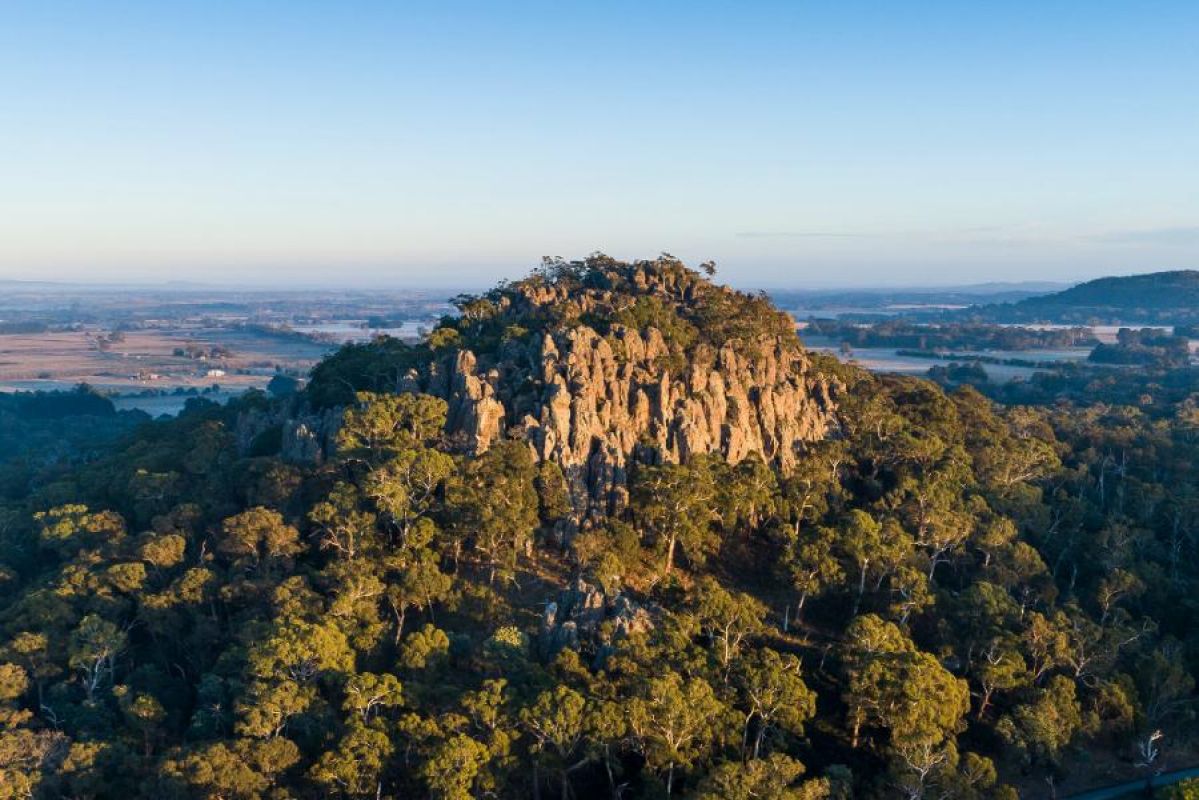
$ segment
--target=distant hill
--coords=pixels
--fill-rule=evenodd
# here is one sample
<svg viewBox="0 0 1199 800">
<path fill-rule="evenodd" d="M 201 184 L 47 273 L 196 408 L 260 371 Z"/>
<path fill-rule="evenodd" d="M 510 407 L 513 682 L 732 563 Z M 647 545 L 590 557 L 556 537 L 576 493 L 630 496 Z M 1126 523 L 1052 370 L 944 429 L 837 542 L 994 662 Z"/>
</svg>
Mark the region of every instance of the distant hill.
<svg viewBox="0 0 1199 800">
<path fill-rule="evenodd" d="M 1154 309 L 1158 310 L 1193 309 L 1199 301 L 1199 270 L 1181 270 L 1140 275 L 1096 279 L 1057 293 L 1023 301 L 1020 305 L 1026 307 L 1074 307 Z"/>
<path fill-rule="evenodd" d="M 777 305 L 801 318 L 809 316 L 824 316 L 837 317 L 904 312 L 910 315 L 922 308 L 933 309 L 1011 303 L 1061 290 L 1070 285 L 1065 283 L 1031 282 L 991 283 L 957 286 L 931 287 L 900 287 L 845 289 L 774 289 L 766 292 Z"/>
<path fill-rule="evenodd" d="M 999 322 L 1123 323 L 1164 324 L 1192 324 L 1199 320 L 1199 270 L 1179 270 L 1138 275 L 1102 278 L 1086 282 L 1060 292 L 1026 299 L 1011 304 L 996 304 L 973 308 L 966 312 L 969 316 Z"/>
</svg>

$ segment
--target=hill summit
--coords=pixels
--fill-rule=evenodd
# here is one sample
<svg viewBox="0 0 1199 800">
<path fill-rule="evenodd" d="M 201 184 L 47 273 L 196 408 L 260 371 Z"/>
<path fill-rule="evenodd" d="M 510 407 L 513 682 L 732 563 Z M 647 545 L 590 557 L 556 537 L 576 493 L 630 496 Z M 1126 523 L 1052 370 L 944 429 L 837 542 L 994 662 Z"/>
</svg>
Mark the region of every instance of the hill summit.
<svg viewBox="0 0 1199 800">
<path fill-rule="evenodd" d="M 791 317 L 773 307 L 766 298 L 720 286 L 670 256 L 627 264 L 598 254 L 583 261 L 547 260 L 526 279 L 501 285 L 484 294 L 457 297 L 460 316 L 444 319 L 419 347 L 406 347 L 392 340 L 345 349 L 314 371 L 312 394 L 318 402 L 346 386 L 374 391 L 419 392 L 442 398 L 448 403 L 447 435 L 468 452 L 479 453 L 501 438 L 524 439 L 538 458 L 559 464 L 570 483 L 576 512 L 612 513 L 624 505 L 630 463 L 680 463 L 700 454 L 716 454 L 733 464 L 754 455 L 787 471 L 807 443 L 823 438 L 832 420 L 835 384 L 815 371 L 796 334 Z M 381 362 L 361 370 L 370 359 L 362 348 L 372 349 Z"/>
<path fill-rule="evenodd" d="M 1138 275 L 1109 277 L 1092 280 L 1053 294 L 1026 299 L 1015 304 L 990 306 L 982 309 L 988 316 L 1005 321 L 1040 321 L 1083 322 L 1094 319 L 1113 322 L 1176 323 L 1190 324 L 1199 319 L 1199 270 L 1176 270 Z"/>
</svg>

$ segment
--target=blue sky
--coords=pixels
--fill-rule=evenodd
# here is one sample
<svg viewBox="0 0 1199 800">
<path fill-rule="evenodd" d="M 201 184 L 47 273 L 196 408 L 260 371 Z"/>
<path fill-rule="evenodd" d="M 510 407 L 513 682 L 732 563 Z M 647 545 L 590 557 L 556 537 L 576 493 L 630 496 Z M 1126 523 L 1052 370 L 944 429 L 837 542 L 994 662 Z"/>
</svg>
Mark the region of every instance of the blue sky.
<svg viewBox="0 0 1199 800">
<path fill-rule="evenodd" d="M 628 259 L 667 251 L 689 260 L 716 259 L 724 279 L 739 285 L 773 287 L 951 284 L 996 280 L 1062 280 L 1199 265 L 1199 2 L 758 3 L 152 2 L 0 2 L 0 277 L 76 280 L 199 280 L 292 285 L 482 285 L 521 274 L 544 254 L 575 257 L 598 249 Z"/>
</svg>

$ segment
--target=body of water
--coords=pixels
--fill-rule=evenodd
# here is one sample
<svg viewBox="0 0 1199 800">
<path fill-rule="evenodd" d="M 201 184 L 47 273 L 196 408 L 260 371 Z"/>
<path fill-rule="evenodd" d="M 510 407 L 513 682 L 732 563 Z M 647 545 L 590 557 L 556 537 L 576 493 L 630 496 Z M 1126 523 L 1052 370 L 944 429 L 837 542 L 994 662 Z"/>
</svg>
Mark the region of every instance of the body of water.
<svg viewBox="0 0 1199 800">
<path fill-rule="evenodd" d="M 939 365 L 945 366 L 956 359 L 962 363 L 968 362 L 971 356 L 1018 359 L 1029 361 L 1084 361 L 1090 353 L 1090 348 L 1049 348 L 1037 350 L 1026 350 L 964 351 L 948 354 L 947 358 L 924 358 L 901 354 L 899 350 L 909 348 L 854 347 L 849 355 L 842 354 L 839 343 L 828 337 L 804 337 L 801 332 L 801 338 L 810 350 L 831 354 L 841 360 L 852 363 L 874 372 L 924 376 L 931 367 Z M 1023 366 L 979 363 L 992 381 L 1003 382 L 1017 378 L 1026 378 L 1043 369 Z"/>
<path fill-rule="evenodd" d="M 161 415 L 174 416 L 181 412 L 189 399 L 201 398 L 222 404 L 246 391 L 245 386 L 213 392 L 190 394 L 176 394 L 170 389 L 164 394 L 121 393 L 127 386 L 106 387 L 102 385 L 93 385 L 96 389 L 107 396 L 118 411 L 141 410 L 155 418 Z M 29 379 L 0 382 L 0 392 L 73 391 L 79 385 L 79 381 Z"/>
<path fill-rule="evenodd" d="M 293 325 L 291 329 L 303 333 L 330 336 L 341 342 L 364 342 L 382 334 L 406 340 L 417 340 L 423 332 L 430 330 L 437 325 L 437 320 L 408 320 L 398 327 L 380 328 L 367 328 L 365 320 L 340 320 L 312 325 Z"/>
</svg>

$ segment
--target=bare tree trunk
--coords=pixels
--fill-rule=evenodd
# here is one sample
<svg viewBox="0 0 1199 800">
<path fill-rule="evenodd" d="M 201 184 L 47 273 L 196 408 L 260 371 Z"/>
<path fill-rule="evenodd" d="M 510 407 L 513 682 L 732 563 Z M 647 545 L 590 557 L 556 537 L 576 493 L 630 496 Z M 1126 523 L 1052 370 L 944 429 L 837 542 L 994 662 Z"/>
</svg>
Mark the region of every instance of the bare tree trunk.
<svg viewBox="0 0 1199 800">
<path fill-rule="evenodd" d="M 864 593 L 867 574 L 867 565 L 863 564 L 861 568 L 857 594 L 853 607 L 852 616 L 857 616 Z"/>
<path fill-rule="evenodd" d="M 619 800 L 619 793 L 614 781 L 614 777 L 611 766 L 609 745 L 605 743 L 604 748 L 604 764 L 612 800 Z"/>
<path fill-rule="evenodd" d="M 983 720 L 986 711 L 989 707 L 992 691 L 993 690 L 984 690 L 984 691 L 980 699 L 980 706 L 978 711 L 977 718 L 979 721 Z"/>
<path fill-rule="evenodd" d="M 395 603 L 390 603 L 396 622 L 393 644 L 398 646 L 400 642 L 404 625 L 406 613 L 406 608 L 398 608 Z"/>
</svg>

